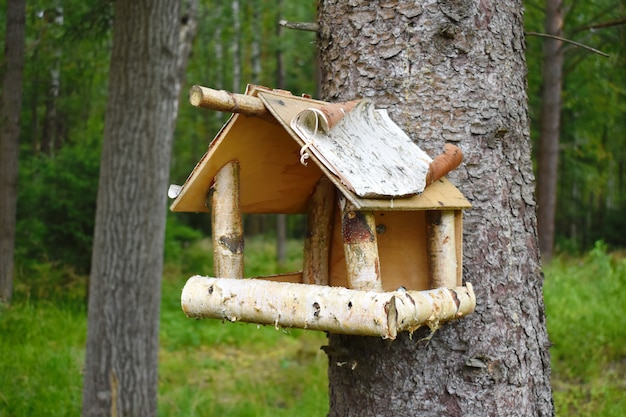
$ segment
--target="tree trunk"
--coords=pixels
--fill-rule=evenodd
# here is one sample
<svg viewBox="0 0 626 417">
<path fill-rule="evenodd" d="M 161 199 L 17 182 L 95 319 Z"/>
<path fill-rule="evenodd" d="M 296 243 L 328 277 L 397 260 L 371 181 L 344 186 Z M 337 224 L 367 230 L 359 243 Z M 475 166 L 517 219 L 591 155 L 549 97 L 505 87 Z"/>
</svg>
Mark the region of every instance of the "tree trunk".
<svg viewBox="0 0 626 417">
<path fill-rule="evenodd" d="M 540 251 L 545 261 L 549 261 L 552 256 L 554 243 L 559 151 L 561 103 L 562 78 L 564 54 L 561 41 L 555 39 L 545 38 L 543 47 L 542 90 L 542 98 L 540 143 L 538 155 L 538 179 L 537 194 L 538 206 L 537 211 L 539 231 L 539 243 Z M 563 36 L 562 0 L 546 0 L 545 16 L 545 31 L 548 35 Z"/>
<path fill-rule="evenodd" d="M 25 44 L 25 22 L 26 6 L 24 0 L 15 1 L 11 0 L 7 3 L 5 48 L 4 63 L 0 109 L 0 302 L 10 302 L 12 298 L 16 219 L 17 190 L 18 178 L 18 160 L 20 125 L 20 114 L 22 99 L 23 75 Z"/>
<path fill-rule="evenodd" d="M 98 194 L 89 301 L 87 347 L 83 399 L 83 416 L 155 416 L 157 408 L 157 362 L 159 346 L 159 318 L 163 248 L 170 155 L 180 84 L 176 80 L 180 73 L 178 68 L 179 24 L 180 1 L 156 0 L 149 3 L 115 1 L 112 53 L 109 80 L 109 95 L 106 115 Z"/>
<path fill-rule="evenodd" d="M 345 2 L 322 0 L 319 7 L 319 38 L 323 93 L 327 100 L 344 101 L 359 97 L 371 98 L 379 108 L 387 108 L 394 120 L 425 150 L 435 156 L 445 142 L 455 142 L 464 152 L 465 162 L 448 176 L 474 205 L 464 218 L 464 279 L 474 284 L 477 300 L 476 312 L 454 323 L 445 324 L 432 335 L 421 329 L 412 338 L 402 333 L 392 344 L 377 338 L 330 334 L 329 344 L 330 416 L 476 416 L 495 415 L 518 416 L 548 416 L 554 414 L 549 377 L 550 365 L 542 295 L 542 277 L 539 260 L 527 107 L 522 10 L 522 1 L 477 2 L 457 1 L 400 2 L 386 6 L 364 0 Z M 351 368 L 338 365 L 351 362 Z"/>
<path fill-rule="evenodd" d="M 280 269 L 284 268 L 287 258 L 287 214 L 276 214 L 276 250 L 277 264 Z M 276 48 L 276 88 L 281 89 L 285 89 L 285 72 L 283 58 L 282 47 L 280 46 Z M 277 0 L 275 7 L 277 14 L 275 23 L 276 27 L 276 37 L 278 45 L 281 45 L 282 27 L 279 22 L 282 20 L 283 5 L 282 0 Z"/>
</svg>

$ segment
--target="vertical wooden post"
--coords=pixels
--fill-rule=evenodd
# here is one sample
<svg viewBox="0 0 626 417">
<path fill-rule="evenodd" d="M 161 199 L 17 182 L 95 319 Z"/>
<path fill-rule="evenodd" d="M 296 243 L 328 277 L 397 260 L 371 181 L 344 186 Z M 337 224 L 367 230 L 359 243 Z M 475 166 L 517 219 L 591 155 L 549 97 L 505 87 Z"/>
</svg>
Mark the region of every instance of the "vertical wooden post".
<svg viewBox="0 0 626 417">
<path fill-rule="evenodd" d="M 457 268 L 456 269 L 456 286 L 463 286 L 463 270 L 462 266 L 463 254 L 463 210 L 454 210 L 455 220 L 454 224 L 455 228 L 455 239 Z"/>
<path fill-rule="evenodd" d="M 430 274 L 430 284 L 431 288 L 438 288 L 442 287 L 453 288 L 457 286 L 457 254 L 455 224 L 455 212 L 451 210 L 429 210 L 426 215 L 427 223 L 427 250 Z"/>
<path fill-rule="evenodd" d="M 243 278 L 244 270 L 244 241 L 242 221 L 240 206 L 239 165 L 237 161 L 231 161 L 224 165 L 216 174 L 214 184 L 212 188 L 212 226 L 214 261 L 214 273 L 217 278 Z"/>
<path fill-rule="evenodd" d="M 341 202 L 342 212 L 342 236 L 347 269 L 349 288 L 370 291 L 382 291 L 382 287 L 374 211 L 358 211 L 353 205 L 342 198 Z"/>
<path fill-rule="evenodd" d="M 332 231 L 332 225 L 334 204 L 336 193 L 334 185 L 327 177 L 322 176 L 318 182 L 308 204 L 307 230 L 304 242 L 304 254 L 302 282 L 306 284 L 329 285 L 329 255 Z"/>
</svg>

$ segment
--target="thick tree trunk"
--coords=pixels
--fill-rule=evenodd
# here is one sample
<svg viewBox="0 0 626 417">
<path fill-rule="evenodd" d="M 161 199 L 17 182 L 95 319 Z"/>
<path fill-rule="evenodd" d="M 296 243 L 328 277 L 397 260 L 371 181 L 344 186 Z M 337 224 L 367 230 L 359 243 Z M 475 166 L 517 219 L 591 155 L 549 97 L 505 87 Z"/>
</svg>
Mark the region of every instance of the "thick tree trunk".
<svg viewBox="0 0 626 417">
<path fill-rule="evenodd" d="M 179 24 L 180 1 L 156 0 L 149 3 L 115 1 L 114 37 L 109 80 L 109 95 L 106 116 L 98 195 L 89 302 L 87 347 L 83 397 L 83 416 L 155 416 L 157 401 L 157 372 L 159 315 L 161 288 L 162 260 L 170 153 L 180 85 L 176 80 L 180 73 L 178 68 Z"/>
<path fill-rule="evenodd" d="M 548 416 L 554 413 L 549 379 L 550 367 L 542 294 L 542 281 L 537 240 L 534 189 L 527 114 L 526 77 L 521 1 L 399 2 L 389 6 L 363 0 L 344 2 L 321 0 L 319 10 L 320 27 L 319 40 L 324 98 L 338 102 L 360 97 L 372 98 L 378 107 L 387 108 L 395 121 L 425 150 L 434 156 L 445 142 L 455 142 L 463 151 L 466 161 L 449 176 L 474 205 L 464 218 L 464 279 L 474 284 L 477 300 L 476 313 L 456 322 L 443 325 L 430 340 L 419 341 L 429 334 L 421 329 L 411 338 L 404 334 L 391 343 L 377 338 L 331 335 L 329 343 L 330 416 L 476 416 L 495 415 L 518 416 Z M 354 364 L 350 367 L 337 366 L 346 362 Z"/>
<path fill-rule="evenodd" d="M 5 65 L 2 76 L 2 88 L 0 104 L 0 252 L 0 302 L 10 302 L 12 298 L 13 286 L 16 215 L 18 172 L 18 160 L 20 125 L 20 114 L 22 99 L 22 82 L 25 46 L 25 22 L 26 6 L 24 0 L 7 2 L 5 52 L 3 61 Z"/>
<path fill-rule="evenodd" d="M 539 231 L 539 244 L 541 253 L 546 262 L 551 258 L 554 244 L 559 152 L 561 102 L 562 78 L 564 54 L 561 41 L 548 38 L 544 40 L 542 78 L 542 101 L 540 143 L 538 158 L 538 180 L 537 193 L 538 207 L 537 211 Z M 546 0 L 545 14 L 546 12 L 545 30 L 547 34 L 559 36 L 563 36 L 562 0 Z"/>
</svg>

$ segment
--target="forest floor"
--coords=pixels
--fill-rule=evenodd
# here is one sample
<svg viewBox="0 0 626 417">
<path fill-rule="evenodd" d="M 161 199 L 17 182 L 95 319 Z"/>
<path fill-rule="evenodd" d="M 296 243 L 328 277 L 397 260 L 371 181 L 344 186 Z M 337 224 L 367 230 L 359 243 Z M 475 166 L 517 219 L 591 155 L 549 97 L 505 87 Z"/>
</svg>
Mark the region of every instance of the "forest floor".
<svg viewBox="0 0 626 417">
<path fill-rule="evenodd" d="M 210 416 L 323 416 L 328 412 L 326 357 L 319 347 L 327 343 L 324 333 L 298 330 L 287 331 L 239 323 L 223 323 L 213 320 L 198 321 L 186 319 L 180 310 L 179 295 L 190 269 L 208 275 L 211 265 L 206 265 L 207 243 L 200 242 L 189 246 L 181 257 L 188 266 L 182 269 L 180 264 L 167 263 L 163 288 L 159 382 L 159 415 Z M 626 411 L 626 304 L 626 255 L 607 252 L 605 246 L 597 245 L 595 249 L 581 257 L 560 256 L 544 268 L 547 323 L 551 342 L 552 382 L 557 416 L 622 416 Z M 29 280 L 19 279 L 16 283 L 14 304 L 0 307 L 0 417 L 53 416 L 75 416 L 80 414 L 86 331 L 85 278 L 64 269 L 45 264 L 28 271 Z M 288 264 L 280 268 L 276 265 L 273 244 L 256 239 L 249 253 L 258 253 L 258 260 L 247 258 L 247 274 L 258 275 L 297 268 L 299 245 L 291 243 Z"/>
</svg>

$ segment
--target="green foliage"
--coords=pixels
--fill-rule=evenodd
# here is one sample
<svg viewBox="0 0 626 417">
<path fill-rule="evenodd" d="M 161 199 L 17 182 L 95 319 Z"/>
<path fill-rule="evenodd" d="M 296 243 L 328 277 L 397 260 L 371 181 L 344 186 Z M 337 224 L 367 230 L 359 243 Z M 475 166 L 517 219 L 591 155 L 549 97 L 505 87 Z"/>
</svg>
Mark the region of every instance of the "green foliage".
<svg viewBox="0 0 626 417">
<path fill-rule="evenodd" d="M 593 29 L 589 26 L 619 19 L 626 14 L 625 4 L 609 0 L 600 0 L 591 2 L 564 1 L 564 37 L 590 46 L 609 54 L 609 59 L 564 43 L 565 60 L 563 83 L 557 201 L 556 237 L 558 250 L 589 250 L 596 240 L 602 239 L 613 245 L 626 246 L 623 230 L 626 225 L 622 214 L 626 208 L 626 171 L 623 164 L 626 159 L 626 125 L 623 118 L 626 111 L 626 73 L 622 70 L 626 65 L 626 28 L 623 24 Z M 527 54 L 529 86 L 528 90 L 533 144 L 538 144 L 541 119 L 541 75 L 543 37 L 527 36 Z M 525 29 L 529 32 L 543 32 L 543 1 L 525 1 Z"/>
<path fill-rule="evenodd" d="M 623 396 L 626 352 L 626 303 L 626 258 L 607 253 L 607 245 L 597 241 L 595 248 L 584 258 L 558 258 L 545 268 L 545 298 L 548 332 L 553 345 L 551 349 L 554 394 L 557 415 L 596 416 L 619 416 L 626 407 L 626 401 Z"/>
<path fill-rule="evenodd" d="M 18 205 L 16 249 L 17 257 L 24 263 L 46 260 L 73 266 L 80 272 L 88 271 L 90 264 L 92 238 L 94 225 L 99 165 L 99 146 L 94 144 L 90 147 L 67 146 L 60 149 L 56 155 L 50 156 L 40 154 L 36 157 L 24 159 L 20 167 L 20 183 L 24 185 L 19 188 Z"/>
</svg>

